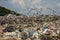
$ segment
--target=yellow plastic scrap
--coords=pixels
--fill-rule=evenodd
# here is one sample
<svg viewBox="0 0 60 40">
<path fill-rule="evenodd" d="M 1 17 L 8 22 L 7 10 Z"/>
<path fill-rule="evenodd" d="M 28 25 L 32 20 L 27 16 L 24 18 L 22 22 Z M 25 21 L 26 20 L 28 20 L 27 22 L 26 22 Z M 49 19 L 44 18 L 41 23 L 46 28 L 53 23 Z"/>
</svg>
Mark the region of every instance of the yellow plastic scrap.
<svg viewBox="0 0 60 40">
<path fill-rule="evenodd" d="M 48 35 L 51 37 L 56 36 L 53 34 Z"/>
</svg>

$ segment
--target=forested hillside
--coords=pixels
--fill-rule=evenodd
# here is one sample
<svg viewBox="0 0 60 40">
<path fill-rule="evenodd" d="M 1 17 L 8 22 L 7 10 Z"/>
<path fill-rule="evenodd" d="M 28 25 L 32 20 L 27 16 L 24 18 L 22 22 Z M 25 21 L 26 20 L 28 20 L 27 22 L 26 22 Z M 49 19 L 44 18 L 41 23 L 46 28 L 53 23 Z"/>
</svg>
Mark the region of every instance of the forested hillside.
<svg viewBox="0 0 60 40">
<path fill-rule="evenodd" d="M 0 6 L 0 16 L 3 16 L 7 14 L 10 14 L 21 15 L 15 12 L 16 11 L 11 11 L 11 10 L 4 7 Z"/>
</svg>

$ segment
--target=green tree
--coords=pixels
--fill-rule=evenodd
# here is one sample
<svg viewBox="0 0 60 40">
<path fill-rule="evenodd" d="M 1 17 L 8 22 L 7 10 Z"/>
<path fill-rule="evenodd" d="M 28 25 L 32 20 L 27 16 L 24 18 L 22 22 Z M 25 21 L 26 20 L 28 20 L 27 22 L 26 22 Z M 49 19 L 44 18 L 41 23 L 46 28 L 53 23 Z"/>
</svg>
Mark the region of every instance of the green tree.
<svg viewBox="0 0 60 40">
<path fill-rule="evenodd" d="M 3 16 L 7 14 L 11 14 L 18 15 L 22 15 L 20 14 L 19 14 L 14 11 L 12 11 L 4 7 L 0 6 L 0 16 Z"/>
</svg>

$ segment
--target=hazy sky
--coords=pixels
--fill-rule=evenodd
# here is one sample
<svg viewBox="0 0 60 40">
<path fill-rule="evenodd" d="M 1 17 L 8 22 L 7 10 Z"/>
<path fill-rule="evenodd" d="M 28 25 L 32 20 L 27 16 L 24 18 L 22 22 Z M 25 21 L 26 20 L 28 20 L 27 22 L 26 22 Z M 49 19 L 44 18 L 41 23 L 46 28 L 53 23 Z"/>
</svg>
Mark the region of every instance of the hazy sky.
<svg viewBox="0 0 60 40">
<path fill-rule="evenodd" d="M 59 12 L 60 12 L 60 0 L 0 0 L 0 6 L 2 6 L 15 11 L 18 12 L 20 12 L 24 10 L 24 9 L 35 8 L 42 8 L 40 7 L 45 8 L 50 8 L 55 10 Z"/>
</svg>

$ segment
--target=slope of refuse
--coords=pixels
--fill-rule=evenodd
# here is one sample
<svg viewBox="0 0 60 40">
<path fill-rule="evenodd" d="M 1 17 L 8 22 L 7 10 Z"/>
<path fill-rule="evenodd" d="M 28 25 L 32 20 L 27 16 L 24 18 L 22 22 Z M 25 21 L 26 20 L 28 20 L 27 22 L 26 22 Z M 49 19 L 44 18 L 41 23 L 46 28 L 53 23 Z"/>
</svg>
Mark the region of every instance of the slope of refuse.
<svg viewBox="0 0 60 40">
<path fill-rule="evenodd" d="M 16 16 L 17 15 L 9 14 L 4 16 L 0 16 L 0 40 L 56 40 L 57 39 L 57 40 L 60 40 L 59 36 L 60 37 L 60 16 L 57 16 L 57 15 L 46 15 L 44 16 L 44 15 L 40 15 L 35 17 L 34 16 L 29 17 L 22 15 L 21 16 Z M 49 29 L 50 29 L 54 31 L 54 33 L 56 32 L 57 34 L 56 35 L 58 35 L 58 36 L 51 37 L 50 39 L 49 38 L 45 39 L 42 37 L 43 33 L 42 30 L 41 30 L 44 26 L 49 25 Z M 45 25 L 45 24 L 47 24 Z M 58 33 L 57 33 L 58 32 Z"/>
</svg>

